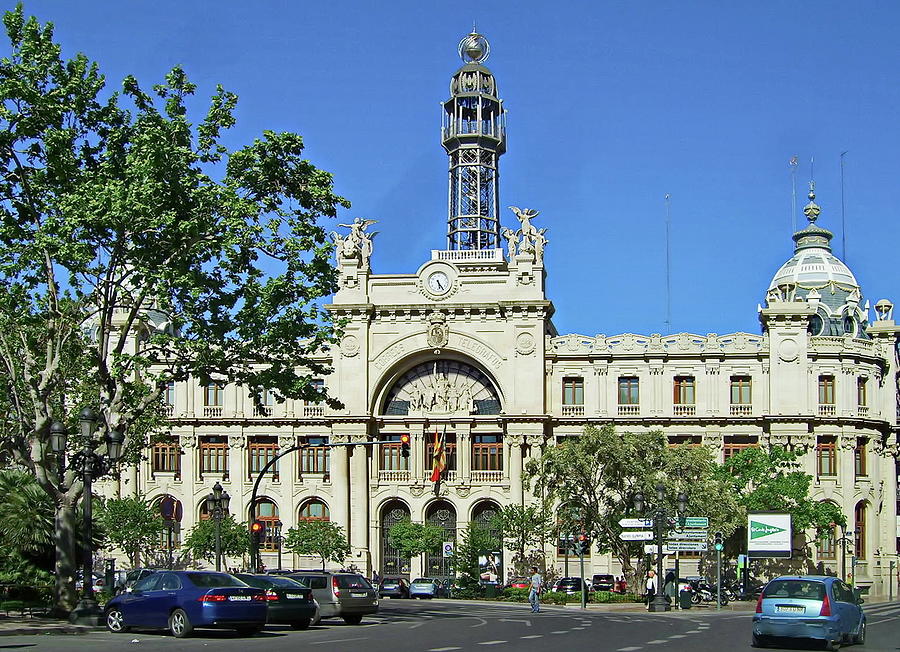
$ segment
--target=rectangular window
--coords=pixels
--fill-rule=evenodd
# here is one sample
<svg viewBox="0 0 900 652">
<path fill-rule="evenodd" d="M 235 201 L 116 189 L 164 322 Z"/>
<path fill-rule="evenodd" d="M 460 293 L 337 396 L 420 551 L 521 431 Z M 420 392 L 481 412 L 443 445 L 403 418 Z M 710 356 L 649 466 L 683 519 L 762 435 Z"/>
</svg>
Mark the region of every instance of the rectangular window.
<svg viewBox="0 0 900 652">
<path fill-rule="evenodd" d="M 227 437 L 202 437 L 199 442 L 200 470 L 201 477 L 205 474 L 221 475 L 223 477 L 228 477 L 228 446 Z"/>
<path fill-rule="evenodd" d="M 836 441 L 834 437 L 823 437 L 818 438 L 817 447 L 817 474 L 821 477 L 835 476 L 837 474 L 836 457 Z"/>
<path fill-rule="evenodd" d="M 277 457 L 278 452 L 278 445 L 277 438 L 273 437 L 252 437 L 248 443 L 248 477 L 253 480 L 273 458 Z M 271 476 L 274 480 L 278 478 L 278 463 L 276 462 L 270 469 Z"/>
<path fill-rule="evenodd" d="M 392 442 L 385 444 L 380 444 L 380 470 L 385 471 L 409 471 L 409 458 L 402 457 L 402 446 L 400 440 L 400 435 L 386 435 L 381 438 Z"/>
<path fill-rule="evenodd" d="M 621 405 L 639 405 L 639 379 L 636 377 L 620 377 L 618 380 L 618 403 Z"/>
<path fill-rule="evenodd" d="M 731 404 L 736 405 L 747 405 L 751 404 L 751 378 L 748 376 L 731 376 Z"/>
<path fill-rule="evenodd" d="M 673 391 L 673 402 L 677 405 L 695 405 L 695 381 L 694 377 L 686 376 L 677 376 L 674 378 Z"/>
<path fill-rule="evenodd" d="M 681 445 L 691 447 L 693 448 L 702 446 L 702 435 L 668 435 L 668 446 L 673 447 Z"/>
<path fill-rule="evenodd" d="M 746 449 L 759 447 L 758 439 L 754 436 L 730 436 L 725 439 L 723 447 L 723 454 L 724 460 L 728 459 L 732 456 Z"/>
<path fill-rule="evenodd" d="M 817 557 L 820 559 L 834 560 L 836 557 L 836 530 L 833 528 L 829 534 L 824 538 L 817 541 Z"/>
<path fill-rule="evenodd" d="M 151 460 L 153 473 L 171 473 L 180 474 L 180 467 L 181 451 L 176 439 L 155 443 L 152 448 Z"/>
<path fill-rule="evenodd" d="M 445 436 L 444 447 L 446 463 L 445 471 L 457 471 L 456 439 L 456 435 L 448 432 Z M 426 452 L 425 465 L 426 475 L 430 474 L 433 467 L 434 447 L 434 434 L 430 436 L 426 436 Z"/>
<path fill-rule="evenodd" d="M 584 383 L 583 378 L 563 378 L 563 405 L 584 405 Z"/>
<path fill-rule="evenodd" d="M 867 378 L 857 378 L 857 405 L 860 407 L 867 407 Z"/>
<path fill-rule="evenodd" d="M 818 390 L 819 404 L 822 405 L 834 405 L 835 401 L 835 381 L 834 376 L 827 375 L 819 376 Z"/>
<path fill-rule="evenodd" d="M 320 379 L 314 379 L 310 381 L 311 387 L 317 391 L 323 391 L 325 386 L 324 380 Z M 305 400 L 303 405 L 310 406 L 319 405 L 320 401 L 313 401 Z"/>
<path fill-rule="evenodd" d="M 475 471 L 503 471 L 503 446 L 501 437 L 497 435 L 477 435 L 473 437 L 472 448 L 472 469 Z"/>
<path fill-rule="evenodd" d="M 855 544 L 854 548 L 857 559 L 866 559 L 866 504 L 863 502 L 859 502 L 854 511 L 854 517 L 855 525 L 854 530 L 855 540 Z"/>
<path fill-rule="evenodd" d="M 205 386 L 204 391 L 204 406 L 211 407 L 220 407 L 223 405 L 224 397 L 224 386 L 219 384 L 210 384 Z"/>
<path fill-rule="evenodd" d="M 854 457 L 855 477 L 863 477 L 867 476 L 866 455 L 866 440 L 858 440 L 857 444 L 854 451 Z"/>
<path fill-rule="evenodd" d="M 175 385 L 174 381 L 169 381 L 164 384 L 162 396 L 164 404 L 168 406 L 175 406 Z"/>
<path fill-rule="evenodd" d="M 330 466 L 330 458 L 327 437 L 306 437 L 300 440 L 308 446 L 298 451 L 299 461 L 299 472 L 301 475 L 306 474 L 328 474 Z"/>
</svg>

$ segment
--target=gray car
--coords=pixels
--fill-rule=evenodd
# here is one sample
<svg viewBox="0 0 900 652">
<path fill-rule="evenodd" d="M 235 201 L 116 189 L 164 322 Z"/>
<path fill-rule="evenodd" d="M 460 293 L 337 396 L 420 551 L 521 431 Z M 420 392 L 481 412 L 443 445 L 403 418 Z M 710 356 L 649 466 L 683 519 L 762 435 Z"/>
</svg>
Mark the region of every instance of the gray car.
<svg viewBox="0 0 900 652">
<path fill-rule="evenodd" d="M 364 615 L 377 613 L 379 606 L 377 591 L 361 574 L 324 571 L 303 571 L 288 576 L 312 589 L 313 595 L 319 606 L 319 617 L 322 619 L 340 617 L 349 625 L 359 625 Z"/>
</svg>

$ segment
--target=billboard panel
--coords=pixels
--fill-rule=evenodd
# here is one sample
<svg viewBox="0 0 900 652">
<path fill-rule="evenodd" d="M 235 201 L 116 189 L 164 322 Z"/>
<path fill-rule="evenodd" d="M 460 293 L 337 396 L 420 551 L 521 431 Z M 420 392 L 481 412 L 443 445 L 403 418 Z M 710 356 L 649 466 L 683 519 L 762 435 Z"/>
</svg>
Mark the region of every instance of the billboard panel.
<svg viewBox="0 0 900 652">
<path fill-rule="evenodd" d="M 747 548 L 749 557 L 754 558 L 772 557 L 781 558 L 791 558 L 792 531 L 790 514 L 762 513 L 748 513 L 747 533 L 748 537 Z"/>
</svg>

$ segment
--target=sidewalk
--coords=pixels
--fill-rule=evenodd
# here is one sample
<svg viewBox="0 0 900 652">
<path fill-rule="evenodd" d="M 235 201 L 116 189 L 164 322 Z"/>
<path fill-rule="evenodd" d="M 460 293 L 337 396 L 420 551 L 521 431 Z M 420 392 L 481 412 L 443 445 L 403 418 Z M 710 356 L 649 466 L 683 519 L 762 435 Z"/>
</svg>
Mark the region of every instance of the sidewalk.
<svg viewBox="0 0 900 652">
<path fill-rule="evenodd" d="M 66 621 L 58 619 L 38 617 L 14 617 L 0 616 L 0 636 L 30 635 L 45 634 L 83 634 L 98 629 L 88 626 L 70 624 Z"/>
</svg>

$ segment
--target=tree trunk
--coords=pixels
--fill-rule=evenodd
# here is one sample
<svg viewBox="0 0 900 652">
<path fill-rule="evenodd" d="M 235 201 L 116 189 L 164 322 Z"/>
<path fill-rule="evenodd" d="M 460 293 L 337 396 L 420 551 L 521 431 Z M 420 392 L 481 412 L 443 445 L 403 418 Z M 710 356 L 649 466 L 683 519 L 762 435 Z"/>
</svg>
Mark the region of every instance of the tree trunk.
<svg viewBox="0 0 900 652">
<path fill-rule="evenodd" d="M 66 614 L 73 609 L 77 601 L 75 586 L 76 560 L 76 543 L 75 538 L 76 514 L 74 506 L 68 500 L 64 500 L 57 506 L 55 522 L 55 548 L 56 556 L 55 571 L 55 595 L 56 601 L 54 609 L 60 615 Z"/>
</svg>

